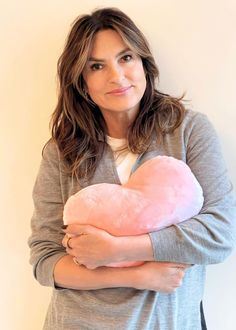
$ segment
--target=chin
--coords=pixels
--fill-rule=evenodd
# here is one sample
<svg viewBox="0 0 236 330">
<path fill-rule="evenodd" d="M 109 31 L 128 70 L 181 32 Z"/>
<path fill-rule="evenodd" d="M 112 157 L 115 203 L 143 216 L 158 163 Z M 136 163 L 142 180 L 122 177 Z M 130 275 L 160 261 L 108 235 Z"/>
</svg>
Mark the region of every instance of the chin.
<svg viewBox="0 0 236 330">
<path fill-rule="evenodd" d="M 134 110 L 135 112 L 139 107 L 140 101 L 138 102 L 124 102 L 119 104 L 117 101 L 117 103 L 110 107 L 108 107 L 109 110 L 109 108 L 112 110 L 110 111 L 121 112 L 125 112 Z"/>
</svg>

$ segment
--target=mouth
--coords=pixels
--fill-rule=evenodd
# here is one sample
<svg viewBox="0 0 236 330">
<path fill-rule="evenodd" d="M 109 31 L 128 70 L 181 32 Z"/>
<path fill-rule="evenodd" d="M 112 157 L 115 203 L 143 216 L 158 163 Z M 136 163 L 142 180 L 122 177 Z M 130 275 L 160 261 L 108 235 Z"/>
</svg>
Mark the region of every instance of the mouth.
<svg viewBox="0 0 236 330">
<path fill-rule="evenodd" d="M 123 87 L 109 91 L 107 94 L 114 95 L 122 95 L 127 93 L 133 86 L 126 86 L 128 87 Z"/>
</svg>

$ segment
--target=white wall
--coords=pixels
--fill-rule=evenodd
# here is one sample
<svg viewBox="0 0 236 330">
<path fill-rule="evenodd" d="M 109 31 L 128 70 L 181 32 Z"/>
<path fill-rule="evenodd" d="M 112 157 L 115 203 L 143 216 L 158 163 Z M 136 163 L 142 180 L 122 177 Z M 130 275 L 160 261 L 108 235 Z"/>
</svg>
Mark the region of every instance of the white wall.
<svg viewBox="0 0 236 330">
<path fill-rule="evenodd" d="M 195 1 L 179 0 L 111 1 L 68 1 L 56 0 L 46 1 L 22 0 L 0 1 L 0 89 L 1 93 L 0 102 L 0 137 L 1 209 L 2 218 L 1 223 L 0 250 L 1 271 L 0 328 L 6 330 L 41 330 L 50 294 L 50 289 L 41 287 L 33 278 L 28 261 L 29 252 L 26 242 L 30 232 L 30 220 L 32 209 L 31 191 L 41 156 L 41 148 L 49 136 L 48 124 L 50 115 L 56 105 L 56 61 L 62 49 L 70 24 L 77 15 L 84 13 L 97 6 L 116 6 L 123 10 L 134 19 L 148 37 L 160 68 L 161 76 L 160 84 L 162 89 L 177 96 L 185 90 L 193 108 L 209 115 L 219 134 L 232 180 L 236 187 L 236 133 L 235 129 L 236 115 L 235 107 L 236 47 L 236 2 L 232 0 L 201 0 Z M 233 330 L 236 326 L 235 302 L 236 290 L 235 282 L 236 268 L 236 254 L 234 253 L 225 263 L 209 267 L 205 298 L 205 309 L 209 330 Z"/>
</svg>

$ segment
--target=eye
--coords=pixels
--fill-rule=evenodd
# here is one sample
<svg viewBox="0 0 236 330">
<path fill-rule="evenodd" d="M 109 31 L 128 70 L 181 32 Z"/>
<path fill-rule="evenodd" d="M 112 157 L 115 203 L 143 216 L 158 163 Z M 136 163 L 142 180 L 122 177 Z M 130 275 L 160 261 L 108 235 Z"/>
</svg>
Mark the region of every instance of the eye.
<svg viewBox="0 0 236 330">
<path fill-rule="evenodd" d="M 95 63 L 90 66 L 90 67 L 92 71 L 94 71 L 101 70 L 103 67 L 104 66 L 100 63 Z"/>
<path fill-rule="evenodd" d="M 120 59 L 124 62 L 128 62 L 132 60 L 133 58 L 134 57 L 130 54 L 127 54 L 125 55 Z"/>
</svg>

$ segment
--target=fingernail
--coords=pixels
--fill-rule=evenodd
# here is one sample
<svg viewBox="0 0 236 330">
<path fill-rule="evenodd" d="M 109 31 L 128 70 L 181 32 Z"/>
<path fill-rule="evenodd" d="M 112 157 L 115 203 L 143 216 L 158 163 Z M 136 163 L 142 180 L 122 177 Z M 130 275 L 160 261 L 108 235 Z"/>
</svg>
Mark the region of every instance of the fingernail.
<svg viewBox="0 0 236 330">
<path fill-rule="evenodd" d="M 62 224 L 61 229 L 65 229 L 69 226 L 67 225 L 63 225 Z"/>
</svg>

